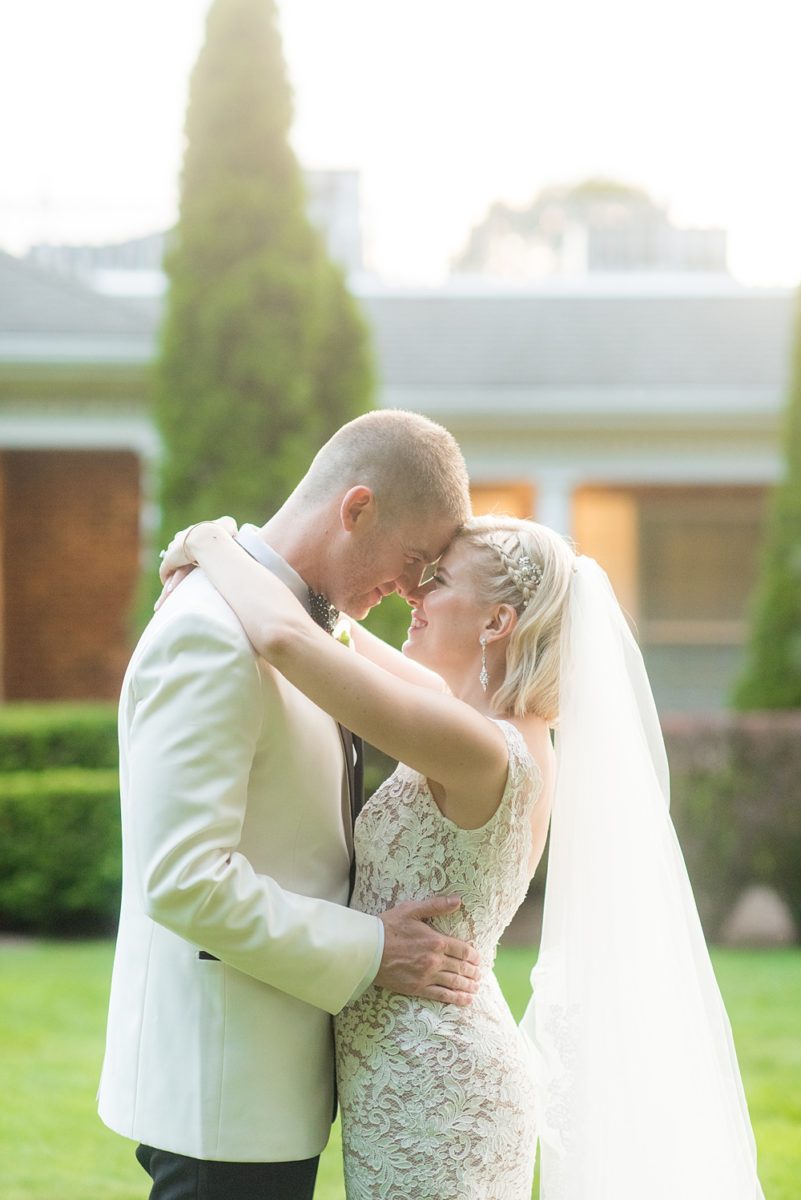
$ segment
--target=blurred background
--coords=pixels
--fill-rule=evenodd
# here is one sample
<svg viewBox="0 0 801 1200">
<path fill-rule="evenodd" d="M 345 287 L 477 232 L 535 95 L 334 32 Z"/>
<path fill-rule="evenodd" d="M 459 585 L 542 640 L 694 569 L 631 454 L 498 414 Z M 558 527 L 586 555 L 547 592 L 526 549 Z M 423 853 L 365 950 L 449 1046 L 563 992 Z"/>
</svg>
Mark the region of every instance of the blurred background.
<svg viewBox="0 0 801 1200">
<path fill-rule="evenodd" d="M 795 152 L 794 52 L 800 14 L 791 0 L 767 0 L 756 26 L 749 6 L 679 0 L 669 10 L 628 0 L 589 2 L 358 0 L 176 0 L 172 3 L 32 0 L 4 18 L 0 48 L 2 178 L 0 184 L 0 744 L 7 731 L 6 773 L 37 767 L 22 787 L 33 814 L 49 810 L 40 797 L 53 769 L 114 769 L 113 709 L 126 661 L 156 592 L 156 552 L 177 528 L 219 511 L 261 524 L 296 484 L 322 442 L 345 421 L 373 406 L 414 409 L 444 423 L 463 445 L 476 511 L 505 510 L 552 525 L 605 565 L 643 648 L 674 763 L 675 811 L 709 933 L 718 936 L 742 893 L 759 890 L 747 935 L 793 941 L 801 914 L 801 838 L 797 749 L 801 717 L 801 373 L 795 290 L 801 276 L 801 158 Z M 49 875 L 42 875 L 41 902 L 53 929 L 93 924 L 94 907 L 53 912 Z M 0 899 L 6 922 L 31 924 L 30 869 L 8 862 L 26 900 Z M 399 645 L 408 621 L 404 602 L 390 597 L 371 622 Z M 106 913 L 115 911 L 116 859 L 106 865 Z M 375 759 L 372 785 L 388 764 Z"/>
<path fill-rule="evenodd" d="M 342 422 L 374 406 L 413 409 L 446 424 L 468 460 L 475 511 L 508 511 L 553 525 L 604 565 L 637 631 L 663 721 L 674 779 L 673 812 L 709 938 L 735 946 L 793 946 L 801 927 L 801 160 L 798 152 L 797 53 L 801 16 L 795 1 L 675 0 L 669 7 L 637 1 L 539 0 L 136 0 L 31 0 L 0 17 L 0 822 L 0 929 L 12 936 L 109 934 L 116 919 L 119 889 L 115 701 L 130 651 L 153 601 L 158 550 L 179 526 L 219 512 L 262 523 L 299 479 L 318 447 Z M 781 984 L 767 975 L 758 987 L 801 997 L 801 953 L 788 949 Z M 372 623 L 399 645 L 407 622 L 403 605 L 385 601 Z M 536 941 L 540 883 L 512 940 Z M 777 1057 L 801 1067 L 799 1037 L 783 1029 Z M 801 1118 L 797 1085 L 777 1145 Z M 801 1169 L 801 1159 L 777 1156 L 776 1179 Z M 389 765 L 373 758 L 372 784 Z"/>
<path fill-rule="evenodd" d="M 399 406 L 441 419 L 462 442 L 477 505 L 532 515 L 572 536 L 605 564 L 641 635 L 659 704 L 667 711 L 724 708 L 741 663 L 768 492 L 781 473 L 780 415 L 787 396 L 794 287 L 801 277 L 801 185 L 792 61 L 800 17 L 795 3 L 768 0 L 756 27 L 750 6 L 680 0 L 667 11 L 630 0 L 545 6 L 524 0 L 408 2 L 293 0 L 278 7 L 286 66 L 228 44 L 210 70 L 230 73 L 242 125 L 275 108 L 285 68 L 296 114 L 284 126 L 303 175 L 306 211 L 365 316 L 375 369 L 375 385 L 354 395 L 354 406 Z M 152 571 L 165 447 L 152 386 L 168 295 L 163 256 L 179 217 L 188 79 L 204 41 L 208 0 L 122 3 L 31 1 L 6 19 L 0 54 L 3 168 L 0 192 L 0 417 L 3 493 L 3 658 L 0 683 L 4 700 L 115 698 L 130 645 L 126 632 L 140 565 Z M 228 158 L 215 141 L 243 133 L 198 110 L 194 154 L 210 158 L 218 191 L 243 174 L 275 188 L 282 127 Z M 271 246 L 269 229 L 232 248 L 229 227 L 246 201 L 228 192 L 205 217 L 229 262 L 212 265 L 218 283 L 241 256 Z M 219 499 L 243 521 L 267 515 L 256 489 L 245 512 L 233 487 Z M 211 78 L 196 107 L 218 102 Z M 276 419 L 262 429 L 270 444 L 280 439 Z M 263 321 L 254 338 L 270 339 L 265 297 Z M 230 300 L 253 313 L 253 294 Z"/>
<path fill-rule="evenodd" d="M 128 657 L 155 595 L 157 551 L 177 528 L 219 511 L 260 523 L 281 504 L 321 444 L 343 422 L 371 407 L 411 408 L 447 425 L 465 450 L 476 511 L 505 510 L 552 525 L 605 565 L 643 648 L 674 764 L 674 810 L 709 933 L 718 936 L 742 893 L 759 890 L 746 935 L 793 941 L 801 918 L 801 826 L 797 761 L 801 715 L 801 378 L 795 290 L 801 277 L 801 158 L 795 152 L 794 51 L 800 16 L 791 0 L 768 0 L 756 26 L 749 6 L 679 0 L 669 10 L 628 0 L 540 5 L 527 0 L 382 0 L 192 0 L 124 2 L 34 0 L 4 18 L 0 48 L 2 177 L 0 184 L 0 758 L 8 774 L 34 766 L 30 812 L 50 811 L 40 794 L 56 769 L 114 769 L 113 707 Z M 42 909 L 55 929 L 92 924 L 94 907 L 53 912 L 49 875 L 41 875 Z M 6 922 L 31 924 L 30 869 L 10 861 L 26 902 L 0 899 Z M 409 620 L 403 602 L 391 597 L 371 623 L 399 645 Z M 106 865 L 106 917 L 116 906 L 116 858 Z M 376 758 L 370 784 L 390 765 Z"/>
</svg>

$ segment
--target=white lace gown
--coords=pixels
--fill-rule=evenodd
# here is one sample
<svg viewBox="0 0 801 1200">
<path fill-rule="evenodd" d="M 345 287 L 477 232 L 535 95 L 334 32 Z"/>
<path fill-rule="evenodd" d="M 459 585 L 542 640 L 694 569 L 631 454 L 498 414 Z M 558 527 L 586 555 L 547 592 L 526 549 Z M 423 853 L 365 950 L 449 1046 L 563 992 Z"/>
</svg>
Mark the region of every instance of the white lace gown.
<svg viewBox="0 0 801 1200">
<path fill-rule="evenodd" d="M 498 939 L 527 893 L 531 844 L 530 813 L 541 794 L 541 777 L 517 728 L 499 721 L 509 748 L 509 775 L 501 802 L 490 822 L 476 830 L 462 830 L 441 814 L 422 775 L 401 764 L 365 805 L 355 827 L 357 874 L 351 906 L 375 914 L 403 901 L 455 894 L 462 896 L 462 908 L 433 924 L 443 932 L 471 942 L 480 953 L 485 974 L 471 1006 L 463 1008 L 405 997 L 374 986 L 336 1018 L 337 1071 L 342 1123 L 347 1200 L 530 1200 L 535 1152 L 533 1073 L 526 1045 L 492 972 Z"/>
</svg>

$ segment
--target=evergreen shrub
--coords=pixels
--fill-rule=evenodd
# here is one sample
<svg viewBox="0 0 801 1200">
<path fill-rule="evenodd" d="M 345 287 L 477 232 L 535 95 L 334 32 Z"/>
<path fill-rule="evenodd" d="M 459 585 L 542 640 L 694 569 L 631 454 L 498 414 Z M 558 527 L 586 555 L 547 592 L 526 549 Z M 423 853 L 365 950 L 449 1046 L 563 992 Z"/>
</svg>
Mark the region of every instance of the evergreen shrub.
<svg viewBox="0 0 801 1200">
<path fill-rule="evenodd" d="M 293 108 L 274 0 L 214 0 L 208 13 L 206 39 L 192 74 L 186 122 L 186 147 L 181 178 L 180 213 L 165 262 L 169 283 L 156 375 L 155 414 L 165 449 L 161 482 L 162 544 L 188 523 L 229 513 L 241 522 L 261 523 L 273 514 L 302 477 L 315 453 L 340 425 L 370 409 L 375 376 L 367 328 L 340 267 L 329 259 L 323 239 L 309 219 L 304 176 L 289 142 Z"/>
<path fill-rule="evenodd" d="M 758 711 L 770 709 L 801 709 L 801 291 L 798 299 L 788 398 L 784 417 L 783 444 L 784 467 L 782 476 L 773 494 L 770 514 L 761 556 L 760 574 L 752 603 L 750 638 L 744 671 L 735 688 L 733 706 L 742 711 Z"/>
<path fill-rule="evenodd" d="M 119 794 L 116 770 L 87 770 L 75 768 L 11 773 L 0 776 L 0 930 L 45 935 L 70 935 L 112 932 L 118 915 L 121 879 Z"/>
</svg>

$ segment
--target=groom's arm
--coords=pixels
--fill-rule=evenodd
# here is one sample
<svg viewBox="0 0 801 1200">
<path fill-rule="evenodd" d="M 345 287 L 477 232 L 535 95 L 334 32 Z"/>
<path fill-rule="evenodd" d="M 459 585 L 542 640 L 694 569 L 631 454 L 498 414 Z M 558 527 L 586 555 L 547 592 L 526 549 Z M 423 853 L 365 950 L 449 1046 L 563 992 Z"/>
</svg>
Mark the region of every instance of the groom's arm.
<svg viewBox="0 0 801 1200">
<path fill-rule="evenodd" d="M 139 660 L 133 680 L 135 703 L 129 743 L 131 809 L 139 879 L 145 910 L 153 920 L 234 967 L 312 1005 L 335 1014 L 374 980 L 381 956 L 382 928 L 380 920 L 337 904 L 288 892 L 267 876 L 258 874 L 238 850 L 246 809 L 249 773 L 263 718 L 262 679 L 254 658 L 235 630 L 199 613 L 181 612 L 155 634 Z"/>
</svg>

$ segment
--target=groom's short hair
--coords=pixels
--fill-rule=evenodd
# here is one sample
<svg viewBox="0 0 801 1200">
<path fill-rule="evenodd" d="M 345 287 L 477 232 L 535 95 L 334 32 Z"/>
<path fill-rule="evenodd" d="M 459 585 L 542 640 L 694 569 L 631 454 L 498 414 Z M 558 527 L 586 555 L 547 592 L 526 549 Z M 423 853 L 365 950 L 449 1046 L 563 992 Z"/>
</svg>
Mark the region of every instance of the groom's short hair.
<svg viewBox="0 0 801 1200">
<path fill-rule="evenodd" d="M 384 409 L 368 412 L 341 427 L 318 452 L 300 488 L 305 499 L 317 503 L 358 484 L 370 487 L 375 494 L 382 522 L 395 520 L 399 515 L 429 517 L 438 514 L 460 528 L 471 515 L 468 476 L 462 453 L 452 434 L 442 426 L 419 414 L 403 410 Z"/>
</svg>

